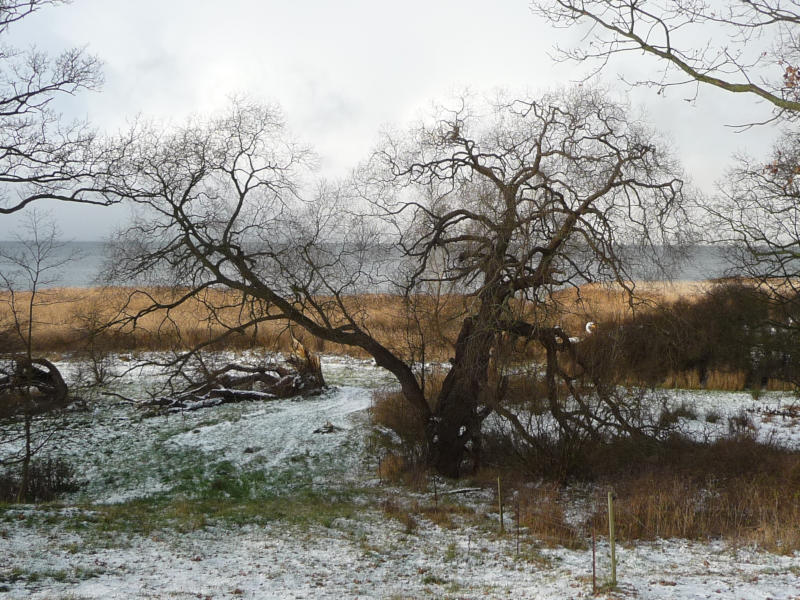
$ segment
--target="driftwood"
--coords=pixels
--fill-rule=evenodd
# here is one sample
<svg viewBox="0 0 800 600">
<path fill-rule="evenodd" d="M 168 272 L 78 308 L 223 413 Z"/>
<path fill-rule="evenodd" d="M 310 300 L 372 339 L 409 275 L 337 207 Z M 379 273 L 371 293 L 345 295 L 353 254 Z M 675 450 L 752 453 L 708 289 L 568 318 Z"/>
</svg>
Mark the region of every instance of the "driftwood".
<svg viewBox="0 0 800 600">
<path fill-rule="evenodd" d="M 287 365 L 272 363 L 260 365 L 247 365 L 231 363 L 207 373 L 203 380 L 172 396 L 163 396 L 141 403 L 142 407 L 150 409 L 150 415 L 165 414 L 197 410 L 230 403 L 249 401 L 259 401 L 298 396 L 309 396 L 321 393 L 326 387 L 318 357 L 307 351 L 303 345 L 295 341 L 293 354 L 286 361 Z"/>
<path fill-rule="evenodd" d="M 0 369 L 0 420 L 20 415 L 32 416 L 63 408 L 69 403 L 68 388 L 58 368 L 47 359 L 35 357 L 30 359 L 24 355 L 17 355 L 10 360 L 7 367 Z"/>
</svg>

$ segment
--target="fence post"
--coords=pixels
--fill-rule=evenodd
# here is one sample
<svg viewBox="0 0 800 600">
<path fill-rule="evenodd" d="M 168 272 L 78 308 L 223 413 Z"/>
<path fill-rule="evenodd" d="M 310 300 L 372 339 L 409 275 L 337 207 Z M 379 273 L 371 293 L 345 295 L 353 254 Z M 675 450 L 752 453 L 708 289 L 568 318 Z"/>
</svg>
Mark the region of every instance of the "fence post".
<svg viewBox="0 0 800 600">
<path fill-rule="evenodd" d="M 594 517 L 592 517 L 592 595 L 597 594 L 597 537 L 595 534 Z"/>
<path fill-rule="evenodd" d="M 520 529 L 521 525 L 520 508 L 520 498 L 518 492 L 515 492 L 516 500 L 516 556 L 519 557 L 520 547 Z"/>
<path fill-rule="evenodd" d="M 608 492 L 608 510 L 609 532 L 609 536 L 611 559 L 611 583 L 612 587 L 617 587 L 616 566 L 615 541 L 615 532 L 614 509 L 613 505 L 614 493 L 610 489 Z"/>
<path fill-rule="evenodd" d="M 500 533 L 504 533 L 504 527 L 503 506 L 501 484 L 501 479 L 499 475 L 497 480 L 498 494 L 499 516 Z"/>
</svg>

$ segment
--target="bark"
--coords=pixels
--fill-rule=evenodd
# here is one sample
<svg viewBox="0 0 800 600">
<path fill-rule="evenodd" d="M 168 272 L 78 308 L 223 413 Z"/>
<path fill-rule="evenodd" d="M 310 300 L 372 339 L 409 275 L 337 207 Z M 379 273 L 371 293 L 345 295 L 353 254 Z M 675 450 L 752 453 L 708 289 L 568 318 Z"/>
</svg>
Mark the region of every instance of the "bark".
<svg viewBox="0 0 800 600">
<path fill-rule="evenodd" d="M 494 331 L 487 327 L 480 317 L 473 317 L 465 320 L 456 343 L 456 352 L 452 368 L 445 378 L 434 412 L 428 421 L 426 429 L 431 463 L 439 473 L 447 477 L 458 478 L 464 471 L 465 467 L 470 467 L 473 472 L 480 466 L 482 422 L 491 411 L 482 401 L 486 394 L 489 365 L 495 341 Z"/>
<path fill-rule="evenodd" d="M 308 396 L 321 393 L 326 387 L 319 359 L 315 354 L 308 352 L 302 344 L 296 343 L 294 354 L 286 360 L 292 368 L 276 364 L 254 366 L 231 363 L 208 374 L 204 380 L 173 396 L 162 396 L 140 404 L 140 406 L 149 410 L 148 416 L 198 410 L 230 403 L 249 401 L 260 401 L 299 396 Z"/>
<path fill-rule="evenodd" d="M 57 367 L 45 358 L 29 358 L 21 355 L 15 357 L 9 370 L 0 377 L 0 419 L 9 418 L 22 414 L 33 416 L 64 407 L 69 402 L 68 388 Z"/>
</svg>

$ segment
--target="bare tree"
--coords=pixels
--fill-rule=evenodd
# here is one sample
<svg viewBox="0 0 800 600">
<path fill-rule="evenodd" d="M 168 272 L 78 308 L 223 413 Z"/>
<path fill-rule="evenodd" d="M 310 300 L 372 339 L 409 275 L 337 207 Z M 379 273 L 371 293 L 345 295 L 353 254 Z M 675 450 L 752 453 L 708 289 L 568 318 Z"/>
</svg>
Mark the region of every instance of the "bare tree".
<svg viewBox="0 0 800 600">
<path fill-rule="evenodd" d="M 236 307 L 236 319 L 218 303 L 208 309 L 226 329 L 224 337 L 271 320 L 287 320 L 322 339 L 363 349 L 397 378 L 406 401 L 426 419 L 430 462 L 440 473 L 455 477 L 479 461 L 482 421 L 502 404 L 504 382 L 496 366 L 506 346 L 516 339 L 540 345 L 546 353 L 551 407 L 563 427 L 595 426 L 562 405 L 557 381 L 570 379 L 557 365 L 557 354 L 572 351 L 567 335 L 537 318 L 555 288 L 603 277 L 627 286 L 629 279 L 617 252 L 620 243 L 663 244 L 678 215 L 682 196 L 674 162 L 655 145 L 653 132 L 628 117 L 626 110 L 594 90 L 578 90 L 533 101 L 465 102 L 455 111 L 443 111 L 405 136 L 388 136 L 350 186 L 319 186 L 309 199 L 301 200 L 308 152 L 286 141 L 282 123 L 276 110 L 240 102 L 223 118 L 193 124 L 168 134 L 151 132 L 140 135 L 130 177 L 118 179 L 116 194 L 143 207 L 141 219 L 121 236 L 120 255 L 114 259 L 118 276 L 127 279 L 158 274 L 177 286 L 173 296 L 122 316 L 130 324 L 159 310 L 167 322 L 171 310 L 190 299 L 211 299 L 210 290 L 231 290 L 226 308 Z M 420 353 L 404 340 L 379 341 L 363 301 L 373 291 L 390 290 L 415 300 L 439 283 L 463 298 L 464 309 L 451 366 L 439 396 L 429 405 L 415 363 Z"/>
<path fill-rule="evenodd" d="M 74 95 L 84 90 L 97 90 L 103 82 L 101 61 L 78 47 L 66 50 L 54 57 L 34 48 L 23 50 L 4 45 L 0 49 L 0 214 L 10 214 L 21 210 L 33 202 L 44 199 L 104 205 L 109 203 L 109 197 L 101 194 L 103 174 L 107 173 L 114 150 L 101 142 L 94 131 L 84 122 L 66 122 L 57 111 L 55 105 L 60 98 Z M 62 4 L 62 0 L 5 0 L 0 3 L 0 37 L 19 21 L 46 6 Z"/>
<path fill-rule="evenodd" d="M 645 53 L 658 60 L 657 78 L 634 82 L 662 88 L 669 85 L 710 85 L 732 93 L 749 94 L 767 103 L 773 110 L 772 118 L 752 118 L 747 125 L 777 120 L 784 128 L 769 157 L 738 156 L 720 184 L 717 195 L 703 203 L 709 240 L 724 246 L 732 263 L 731 273 L 745 275 L 770 292 L 775 327 L 796 329 L 797 282 L 800 253 L 800 230 L 798 226 L 798 198 L 796 178 L 800 172 L 800 155 L 795 122 L 800 110 L 800 8 L 795 1 L 770 0 L 643 2 L 635 0 L 608 2 L 576 0 L 547 0 L 533 2 L 534 10 L 556 25 L 587 28 L 580 47 L 561 50 L 561 58 L 593 62 L 602 69 L 612 56 L 632 51 Z"/>
<path fill-rule="evenodd" d="M 549 409 L 563 430 L 595 429 L 594 417 L 579 407 L 577 412 L 563 406 L 558 387 L 575 379 L 559 366 L 558 354 L 575 354 L 567 335 L 544 320 L 556 289 L 602 279 L 630 288 L 630 279 L 619 251 L 625 245 L 659 246 L 668 243 L 668 232 L 675 232 L 682 196 L 675 163 L 653 142 L 658 138 L 597 90 L 575 90 L 534 101 L 501 99 L 480 104 L 467 102 L 417 129 L 404 139 L 388 137 L 374 159 L 372 204 L 395 229 L 397 243 L 412 266 L 406 289 L 436 281 L 450 282 L 471 300 L 455 344 L 455 357 L 428 419 L 428 437 L 432 463 L 443 473 L 456 476 L 466 453 L 479 460 L 482 421 L 495 410 L 501 411 L 506 379 L 498 373 L 504 351 L 517 339 L 539 345 L 545 357 Z M 445 268 L 430 269 L 435 261 Z M 572 396 L 581 401 L 576 388 Z"/>
<path fill-rule="evenodd" d="M 733 93 L 751 94 L 763 100 L 776 109 L 777 115 L 790 118 L 800 109 L 800 41 L 797 28 L 800 23 L 800 12 L 796 3 L 779 0 L 728 0 L 715 2 L 704 0 L 658 0 L 649 2 L 638 0 L 533 0 L 532 9 L 557 26 L 581 28 L 584 34 L 578 47 L 557 49 L 561 58 L 593 62 L 599 71 L 615 55 L 643 52 L 656 59 L 653 77 L 631 82 L 656 87 L 661 92 L 666 86 L 707 84 Z"/>
<path fill-rule="evenodd" d="M 22 473 L 17 500 L 22 501 L 27 487 L 31 460 L 62 427 L 54 415 L 69 402 L 68 388 L 58 368 L 51 362 L 36 353 L 34 332 L 39 310 L 47 305 L 65 300 L 53 300 L 44 288 L 54 283 L 65 264 L 75 258 L 62 250 L 56 226 L 34 210 L 30 215 L 28 223 L 15 246 L 0 250 L 0 278 L 3 288 L 0 304 L 5 306 L 2 320 L 4 343 L 0 353 L 0 441 L 18 447 L 20 451 L 4 458 L 0 464 L 21 463 Z"/>
<path fill-rule="evenodd" d="M 717 234 L 717 240 L 728 248 L 729 257 L 737 272 L 753 280 L 768 291 L 776 310 L 774 326 L 795 329 L 799 328 L 797 309 L 800 277 L 800 190 L 797 179 L 800 175 L 800 140 L 797 133 L 785 133 L 775 145 L 771 156 L 766 161 L 740 155 L 719 186 L 719 195 L 706 208 Z"/>
</svg>

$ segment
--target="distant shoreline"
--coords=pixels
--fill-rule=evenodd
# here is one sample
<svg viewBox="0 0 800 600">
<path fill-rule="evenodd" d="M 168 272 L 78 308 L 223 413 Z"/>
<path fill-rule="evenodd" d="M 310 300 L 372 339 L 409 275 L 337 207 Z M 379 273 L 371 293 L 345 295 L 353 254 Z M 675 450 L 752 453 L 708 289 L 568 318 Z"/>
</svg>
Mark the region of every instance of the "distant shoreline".
<svg viewBox="0 0 800 600">
<path fill-rule="evenodd" d="M 71 241 L 62 243 L 60 253 L 54 258 L 57 260 L 66 259 L 58 277 L 43 286 L 49 288 L 92 288 L 104 286 L 98 279 L 108 257 L 107 248 L 113 241 Z M 727 268 L 724 258 L 724 249 L 712 246 L 693 246 L 688 249 L 689 258 L 675 269 L 673 281 L 703 282 L 726 276 Z M 643 283 L 661 281 L 657 273 L 643 266 L 630 270 L 635 281 Z M 7 251 L 14 251 L 14 246 L 20 245 L 20 241 L 0 241 L 0 249 Z M 25 289 L 24 278 L 17 281 L 19 289 Z M 77 258 L 69 258 L 74 254 Z"/>
</svg>

